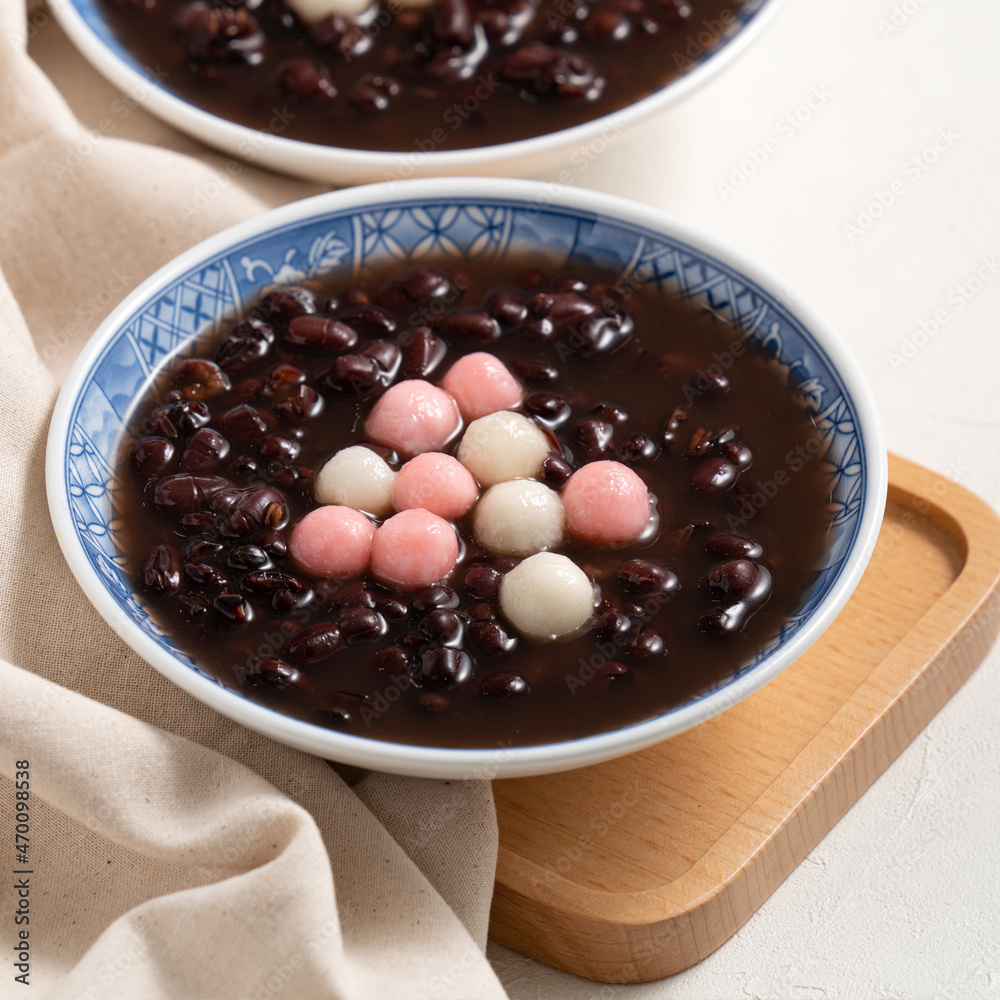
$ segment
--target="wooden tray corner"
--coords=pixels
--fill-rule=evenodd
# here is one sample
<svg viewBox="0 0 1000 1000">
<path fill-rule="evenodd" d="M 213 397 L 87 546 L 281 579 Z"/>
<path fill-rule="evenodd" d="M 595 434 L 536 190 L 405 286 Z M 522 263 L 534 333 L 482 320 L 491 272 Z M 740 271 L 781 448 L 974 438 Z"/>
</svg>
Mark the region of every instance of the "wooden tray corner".
<svg viewBox="0 0 1000 1000">
<path fill-rule="evenodd" d="M 703 959 L 736 932 L 933 716 L 981 662 L 1000 630 L 1000 519 L 990 507 L 958 484 L 901 458 L 890 456 L 890 489 L 882 529 L 872 560 L 855 594 L 825 635 L 794 665 L 754 695 L 699 727 L 638 753 L 579 771 L 493 783 L 501 833 L 490 933 L 500 943 L 569 972 L 605 982 L 641 982 L 674 974 Z"/>
</svg>

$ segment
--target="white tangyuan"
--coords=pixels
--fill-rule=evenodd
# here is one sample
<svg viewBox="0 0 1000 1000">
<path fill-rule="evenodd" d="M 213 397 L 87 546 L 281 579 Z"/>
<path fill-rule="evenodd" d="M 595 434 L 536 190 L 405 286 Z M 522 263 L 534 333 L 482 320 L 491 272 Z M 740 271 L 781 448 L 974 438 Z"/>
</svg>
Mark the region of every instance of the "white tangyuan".
<svg viewBox="0 0 1000 1000">
<path fill-rule="evenodd" d="M 594 589 L 591 581 L 579 566 L 566 556 L 550 552 L 539 552 L 525 559 L 503 577 L 500 590 L 501 610 L 509 622 L 523 634 L 534 638 L 560 639 L 579 631 L 591 617 L 594 605 Z"/>
<path fill-rule="evenodd" d="M 538 476 L 543 461 L 552 449 L 549 439 L 535 423 L 523 414 L 511 411 L 498 411 L 472 421 L 466 429 L 458 448 L 457 457 L 473 474 L 483 487 L 512 479 Z"/>
<path fill-rule="evenodd" d="M 515 479 L 496 484 L 489 488 L 473 511 L 473 533 L 476 541 L 493 554 L 500 555 L 525 556 L 558 546 L 562 542 L 564 534 L 564 518 L 561 500 L 557 494 L 542 483 L 527 479 Z"/>
<path fill-rule="evenodd" d="M 331 15 L 337 15 L 358 20 L 364 25 L 375 20 L 375 16 L 378 12 L 372 0 L 287 0 L 287 5 L 307 24 L 313 24 Z M 432 0 L 394 0 L 399 7 L 412 7 L 416 8 L 429 6 Z"/>
<path fill-rule="evenodd" d="M 314 496 L 317 502 L 324 505 L 333 504 L 352 507 L 381 519 L 394 511 L 392 499 L 396 473 L 378 454 L 363 445 L 354 445 L 341 450 L 325 463 L 315 476 L 314 487 Z"/>
</svg>

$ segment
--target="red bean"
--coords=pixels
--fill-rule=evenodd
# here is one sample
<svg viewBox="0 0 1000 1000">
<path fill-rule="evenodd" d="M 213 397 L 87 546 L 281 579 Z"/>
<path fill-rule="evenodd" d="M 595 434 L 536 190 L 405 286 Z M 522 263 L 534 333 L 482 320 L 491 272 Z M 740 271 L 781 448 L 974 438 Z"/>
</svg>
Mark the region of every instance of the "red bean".
<svg viewBox="0 0 1000 1000">
<path fill-rule="evenodd" d="M 621 601 L 615 595 L 605 595 L 595 614 L 594 627 L 596 634 L 602 639 L 621 640 L 628 633 L 632 625 L 631 619 L 625 611 Z"/>
<path fill-rule="evenodd" d="M 659 452 L 658 444 L 644 433 L 638 433 L 633 435 L 617 449 L 618 454 L 622 461 L 631 464 L 643 460 L 647 461 L 654 460 Z"/>
<path fill-rule="evenodd" d="M 736 481 L 739 471 L 732 463 L 722 458 L 711 457 L 703 460 L 696 468 L 692 477 L 692 486 L 695 491 L 704 493 L 713 492 L 720 492 L 730 488 Z"/>
<path fill-rule="evenodd" d="M 169 596 L 179 592 L 181 585 L 181 562 L 178 550 L 172 545 L 162 544 L 154 547 L 147 556 L 140 574 L 140 585 L 149 592 L 161 596 Z"/>
<path fill-rule="evenodd" d="M 378 293 L 377 300 L 381 305 L 405 309 L 410 304 L 426 304 L 436 300 L 454 298 L 455 290 L 449 281 L 439 271 L 428 268 L 417 268 L 387 282 Z"/>
<path fill-rule="evenodd" d="M 388 75 L 376 73 L 367 73 L 358 79 L 349 92 L 349 100 L 354 107 L 363 112 L 373 112 L 384 111 L 395 97 L 399 95 L 401 89 L 398 81 Z"/>
<path fill-rule="evenodd" d="M 351 645 L 372 641 L 386 632 L 386 623 L 379 613 L 373 609 L 362 607 L 353 607 L 342 610 L 338 620 L 338 625 L 345 642 Z"/>
<path fill-rule="evenodd" d="M 266 374 L 262 394 L 268 398 L 288 392 L 305 382 L 307 377 L 305 371 L 297 365 L 281 362 L 271 367 Z"/>
<path fill-rule="evenodd" d="M 647 560 L 637 558 L 624 561 L 616 577 L 625 592 L 632 595 L 668 594 L 673 593 L 678 589 L 679 583 L 676 575 L 663 565 Z"/>
<path fill-rule="evenodd" d="M 689 458 L 702 457 L 713 454 L 721 454 L 722 446 L 737 439 L 737 432 L 735 428 L 730 427 L 719 430 L 711 430 L 700 426 L 694 431 L 685 451 L 685 457 Z"/>
<path fill-rule="evenodd" d="M 288 542 L 284 535 L 279 531 L 271 529 L 261 532 L 258 536 L 257 540 L 259 545 L 273 558 L 283 558 L 287 553 Z"/>
<path fill-rule="evenodd" d="M 486 311 L 503 326 L 509 328 L 516 327 L 528 317 L 528 307 L 524 296 L 514 290 L 504 289 L 493 293 L 486 303 Z"/>
<path fill-rule="evenodd" d="M 439 0 L 430 7 L 430 19 L 431 33 L 436 40 L 447 46 L 457 46 L 463 49 L 471 48 L 473 41 L 473 22 L 472 15 L 466 0 Z"/>
<path fill-rule="evenodd" d="M 417 627 L 420 632 L 430 640 L 442 646 L 460 646 L 464 633 L 464 623 L 461 617 L 453 611 L 442 609 L 436 609 L 427 613 L 418 623 Z"/>
<path fill-rule="evenodd" d="M 348 351 L 357 345 L 359 338 L 358 333 L 346 323 L 316 315 L 307 314 L 293 318 L 288 324 L 284 338 L 286 345 L 296 348 L 327 352 Z"/>
<path fill-rule="evenodd" d="M 631 32 L 631 23 L 629 19 L 619 12 L 608 10 L 594 10 L 584 23 L 585 32 L 588 37 L 600 41 L 610 40 L 621 41 L 628 37 Z"/>
<path fill-rule="evenodd" d="M 282 90 L 290 97 L 303 100 L 331 100 L 337 96 L 337 91 L 325 70 L 311 59 L 303 58 L 292 58 L 278 68 L 278 83 Z"/>
<path fill-rule="evenodd" d="M 420 672 L 423 682 L 436 687 L 454 686 L 465 682 L 472 675 L 472 662 L 468 652 L 448 647 L 431 647 L 423 650 L 419 656 Z"/>
<path fill-rule="evenodd" d="M 475 621 L 468 626 L 469 638 L 478 651 L 488 656 L 500 656 L 512 652 L 518 645 L 518 639 L 511 635 L 502 625 L 495 621 Z"/>
<path fill-rule="evenodd" d="M 704 547 L 706 552 L 712 555 L 728 558 L 760 559 L 764 553 L 763 546 L 755 540 L 740 535 L 723 533 L 714 535 L 705 540 Z"/>
<path fill-rule="evenodd" d="M 759 602 L 769 594 L 771 586 L 771 577 L 769 571 L 764 567 L 747 559 L 733 559 L 723 563 L 713 569 L 707 577 L 707 583 L 710 590 L 731 599 L 741 599 L 755 603 Z"/>
<path fill-rule="evenodd" d="M 215 425 L 222 434 L 231 441 L 243 444 L 256 438 L 267 431 L 267 424 L 255 408 L 247 404 L 241 404 L 218 415 L 214 421 Z"/>
<path fill-rule="evenodd" d="M 531 300 L 531 311 L 538 318 L 547 318 L 557 327 L 579 323 L 600 313 L 600 307 L 594 302 L 584 297 L 576 290 L 558 293 L 540 292 Z M 586 286 L 583 282 L 573 282 L 574 285 L 581 284 L 585 290 Z"/>
<path fill-rule="evenodd" d="M 362 27 L 354 21 L 340 14 L 334 13 L 310 26 L 309 30 L 314 39 L 321 45 L 336 48 L 342 57 L 352 58 L 362 55 L 371 48 L 372 40 Z"/>
<path fill-rule="evenodd" d="M 447 353 L 444 342 L 427 326 L 420 326 L 406 332 L 400 339 L 402 349 L 401 368 L 401 376 L 405 379 L 427 377 L 438 365 Z"/>
<path fill-rule="evenodd" d="M 438 608 L 452 609 L 458 606 L 459 598 L 456 592 L 449 587 L 442 585 L 431 585 L 416 592 L 412 599 L 412 606 L 418 611 L 426 611 Z"/>
<path fill-rule="evenodd" d="M 153 495 L 153 499 L 156 506 L 162 509 L 180 512 L 187 512 L 206 505 L 216 493 L 232 487 L 232 483 L 223 477 L 186 473 L 178 473 L 165 477 L 155 484 Z"/>
<path fill-rule="evenodd" d="M 481 694 L 488 697 L 509 697 L 528 693 L 529 689 L 528 685 L 524 678 L 517 674 L 504 671 L 497 671 L 492 673 L 485 675 L 480 683 L 479 689 Z"/>
<path fill-rule="evenodd" d="M 210 559 L 224 551 L 224 547 L 221 543 L 205 540 L 197 540 L 187 545 L 184 552 L 184 560 L 190 562 L 203 562 Z"/>
<path fill-rule="evenodd" d="M 268 323 L 256 318 L 251 318 L 234 326 L 221 342 L 215 356 L 215 361 L 226 373 L 242 370 L 268 354 L 275 339 L 274 330 Z"/>
<path fill-rule="evenodd" d="M 677 407 L 672 411 L 665 424 L 662 436 L 663 443 L 669 448 L 676 441 L 682 423 L 687 419 L 687 413 L 684 409 Z"/>
<path fill-rule="evenodd" d="M 459 313 L 454 312 L 443 315 L 435 324 L 441 335 L 447 340 L 479 345 L 488 344 L 500 336 L 501 330 L 499 323 L 491 316 L 484 312 Z"/>
<path fill-rule="evenodd" d="M 206 359 L 186 359 L 178 366 L 175 378 L 177 384 L 183 387 L 184 396 L 189 399 L 201 400 L 211 398 L 232 388 L 230 380 L 217 364 Z"/>
<path fill-rule="evenodd" d="M 549 455 L 543 460 L 540 472 L 541 478 L 546 484 L 556 489 L 565 484 L 572 475 L 573 469 L 563 458 L 553 453 Z"/>
<path fill-rule="evenodd" d="M 369 342 L 362 350 L 360 354 L 374 359 L 383 372 L 390 376 L 395 373 L 401 358 L 401 349 L 396 343 L 383 339 L 376 339 Z"/>
<path fill-rule="evenodd" d="M 317 309 L 315 297 L 309 289 L 299 286 L 286 286 L 279 288 L 275 288 L 265 293 L 260 302 L 259 311 L 261 315 L 269 319 L 275 319 L 286 322 L 303 315 L 315 313 Z"/>
<path fill-rule="evenodd" d="M 406 674 L 409 669 L 409 654 L 401 646 L 395 645 L 380 649 L 373 657 L 373 664 L 377 670 L 392 677 L 398 677 Z"/>
<path fill-rule="evenodd" d="M 229 450 L 229 442 L 217 431 L 207 426 L 198 430 L 189 438 L 181 458 L 179 467 L 182 471 L 204 473 L 214 472 L 227 457 Z"/>
<path fill-rule="evenodd" d="M 608 355 L 622 346 L 632 334 L 633 324 L 628 316 L 596 316 L 582 322 L 570 337 L 570 346 L 576 348 L 582 357 L 590 359 Z"/>
<path fill-rule="evenodd" d="M 265 528 L 277 528 L 284 524 L 288 516 L 288 505 L 285 496 L 277 489 L 267 486 L 261 487 L 250 487 L 242 492 L 238 500 L 219 525 L 219 533 L 229 538 L 246 538 Z"/>
<path fill-rule="evenodd" d="M 303 693 L 310 693 L 315 689 L 312 681 L 293 665 L 283 660 L 273 657 L 255 657 L 250 663 L 247 675 L 249 682 L 255 686 L 264 686 L 280 691 L 299 691 Z"/>
<path fill-rule="evenodd" d="M 204 402 L 193 400 L 180 402 L 175 401 L 156 408 L 151 411 L 145 423 L 146 428 L 154 435 L 174 439 L 183 434 L 188 434 L 209 423 L 211 418 L 209 409 Z"/>
<path fill-rule="evenodd" d="M 467 569 L 464 579 L 464 584 L 469 593 L 474 597 L 483 600 L 495 598 L 498 594 L 503 575 L 493 566 L 481 564 L 473 564 Z"/>
<path fill-rule="evenodd" d="M 641 630 L 628 646 L 629 653 L 638 660 L 647 660 L 666 655 L 667 650 L 665 641 L 662 635 L 656 628 L 648 627 Z"/>
<path fill-rule="evenodd" d="M 560 372 L 555 366 L 542 362 L 526 360 L 514 361 L 510 369 L 518 376 L 528 382 L 549 383 L 558 381 L 560 377 Z"/>
<path fill-rule="evenodd" d="M 195 562 L 187 562 L 184 567 L 185 576 L 196 586 L 204 588 L 209 587 L 221 587 L 228 583 L 226 577 L 216 569 L 208 564 Z"/>
<path fill-rule="evenodd" d="M 152 436 L 148 436 L 139 439 L 133 447 L 131 454 L 131 464 L 133 469 L 141 479 L 148 479 L 162 476 L 171 472 L 176 463 L 176 449 L 174 445 L 168 438 Z"/>
<path fill-rule="evenodd" d="M 270 559 L 267 553 L 259 545 L 245 544 L 231 550 L 227 558 L 227 565 L 233 568 L 241 570 L 251 570 L 262 569 L 268 566 Z"/>
<path fill-rule="evenodd" d="M 366 355 L 355 354 L 340 356 L 322 377 L 322 383 L 337 393 L 353 399 L 360 399 L 370 394 L 378 383 L 380 375 L 379 365 L 375 359 Z"/>
<path fill-rule="evenodd" d="M 555 429 L 565 422 L 571 415 L 571 409 L 568 403 L 560 396 L 549 393 L 535 393 L 526 397 L 523 404 L 524 409 L 535 416 L 543 423 L 551 429 Z"/>
<path fill-rule="evenodd" d="M 497 618 L 497 612 L 494 606 L 486 602 L 477 602 L 470 605 L 466 608 L 466 613 L 469 618 L 474 621 L 495 621 Z"/>
<path fill-rule="evenodd" d="M 450 700 L 446 697 L 436 692 L 424 692 L 418 699 L 418 704 L 424 709 L 435 714 L 439 714 L 449 709 L 451 704 Z"/>
<path fill-rule="evenodd" d="M 603 455 L 611 445 L 613 436 L 613 428 L 611 424 L 595 418 L 585 418 L 577 423 L 574 432 L 575 439 L 582 449 L 584 454 L 588 461 Z"/>
<path fill-rule="evenodd" d="M 323 622 L 304 629 L 291 638 L 287 643 L 285 649 L 286 655 L 295 662 L 308 666 L 325 661 L 333 656 L 343 648 L 342 636 L 336 624 L 329 622 Z"/>
<path fill-rule="evenodd" d="M 244 597 L 225 589 L 221 594 L 217 595 L 211 604 L 223 617 L 236 624 L 243 624 L 251 621 L 254 616 L 253 608 Z"/>
<path fill-rule="evenodd" d="M 275 403 L 272 408 L 275 415 L 285 420 L 295 422 L 316 417 L 322 410 L 322 399 L 313 387 L 306 385 L 299 385 L 286 398 Z"/>
</svg>

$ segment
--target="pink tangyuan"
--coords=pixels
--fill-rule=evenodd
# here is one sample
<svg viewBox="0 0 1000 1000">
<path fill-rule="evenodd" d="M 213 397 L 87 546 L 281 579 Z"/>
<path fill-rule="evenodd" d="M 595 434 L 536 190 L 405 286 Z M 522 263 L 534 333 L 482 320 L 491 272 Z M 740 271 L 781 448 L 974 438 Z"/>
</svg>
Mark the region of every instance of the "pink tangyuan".
<svg viewBox="0 0 1000 1000">
<path fill-rule="evenodd" d="M 403 465 L 396 477 L 393 492 L 393 503 L 397 510 L 423 508 L 442 518 L 453 520 L 465 515 L 478 498 L 478 485 L 472 474 L 454 457 L 438 452 L 426 452 L 415 457 Z"/>
<path fill-rule="evenodd" d="M 399 382 L 389 388 L 375 404 L 366 420 L 365 429 L 368 437 L 395 450 L 402 456 L 407 457 L 430 451 L 440 451 L 460 430 L 462 422 L 457 404 L 448 392 L 422 379 L 412 379 Z"/>
<path fill-rule="evenodd" d="M 463 418 L 468 422 L 497 411 L 515 409 L 521 405 L 523 393 L 520 383 L 504 364 L 493 355 L 486 352 L 475 352 L 458 359 L 451 367 L 439 384 L 455 398 Z"/>
<path fill-rule="evenodd" d="M 415 508 L 402 511 L 385 521 L 376 531 L 371 550 L 371 566 L 373 574 L 381 581 L 404 589 L 412 589 L 443 581 L 453 569 L 459 554 L 458 538 L 450 522 L 424 509 Z"/>
<path fill-rule="evenodd" d="M 593 544 L 606 545 L 619 545 L 631 542 L 640 536 L 646 527 L 650 517 L 649 495 L 645 483 L 637 474 L 623 464 L 612 461 L 596 461 L 584 465 L 573 474 L 564 487 L 561 495 L 568 532 L 576 538 Z"/>
<path fill-rule="evenodd" d="M 328 505 L 317 508 L 305 515 L 292 531 L 289 543 L 291 558 L 300 568 L 317 577 L 341 578 L 360 574 L 368 568 L 375 530 L 373 523 L 364 515 L 350 506 Z"/>
</svg>

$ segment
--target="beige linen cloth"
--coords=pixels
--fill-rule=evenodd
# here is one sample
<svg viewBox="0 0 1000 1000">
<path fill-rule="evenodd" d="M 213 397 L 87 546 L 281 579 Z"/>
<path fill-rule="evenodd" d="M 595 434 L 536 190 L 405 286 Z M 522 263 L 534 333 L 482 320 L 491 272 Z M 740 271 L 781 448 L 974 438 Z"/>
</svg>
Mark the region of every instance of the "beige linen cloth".
<svg viewBox="0 0 1000 1000">
<path fill-rule="evenodd" d="M 245 168 L 230 185 L 217 182 L 227 160 L 190 144 L 197 158 L 84 129 L 26 51 L 26 15 L 20 0 L 2 0 L 0 17 L 0 489 L 5 517 L 0 544 L 0 996 L 214 1000 L 218 998 L 501 998 L 504 992 L 483 956 L 496 855 L 496 823 L 488 781 L 446 782 L 342 771 L 241 728 L 175 688 L 125 646 L 95 612 L 67 569 L 48 519 L 43 474 L 47 426 L 59 385 L 79 349 L 108 309 L 156 267 L 216 230 L 315 188 Z M 14 774 L 18 760 L 30 763 L 30 840 L 27 865 L 16 862 Z M 29 930 L 29 990 L 20 982 L 14 945 L 22 929 Z M 14 923 L 23 894 L 17 890 L 28 868 L 28 925 Z M 52 30 L 45 9 L 34 9 L 31 30 Z M 210 192 L 197 213 L 181 211 L 199 193 Z"/>
</svg>

